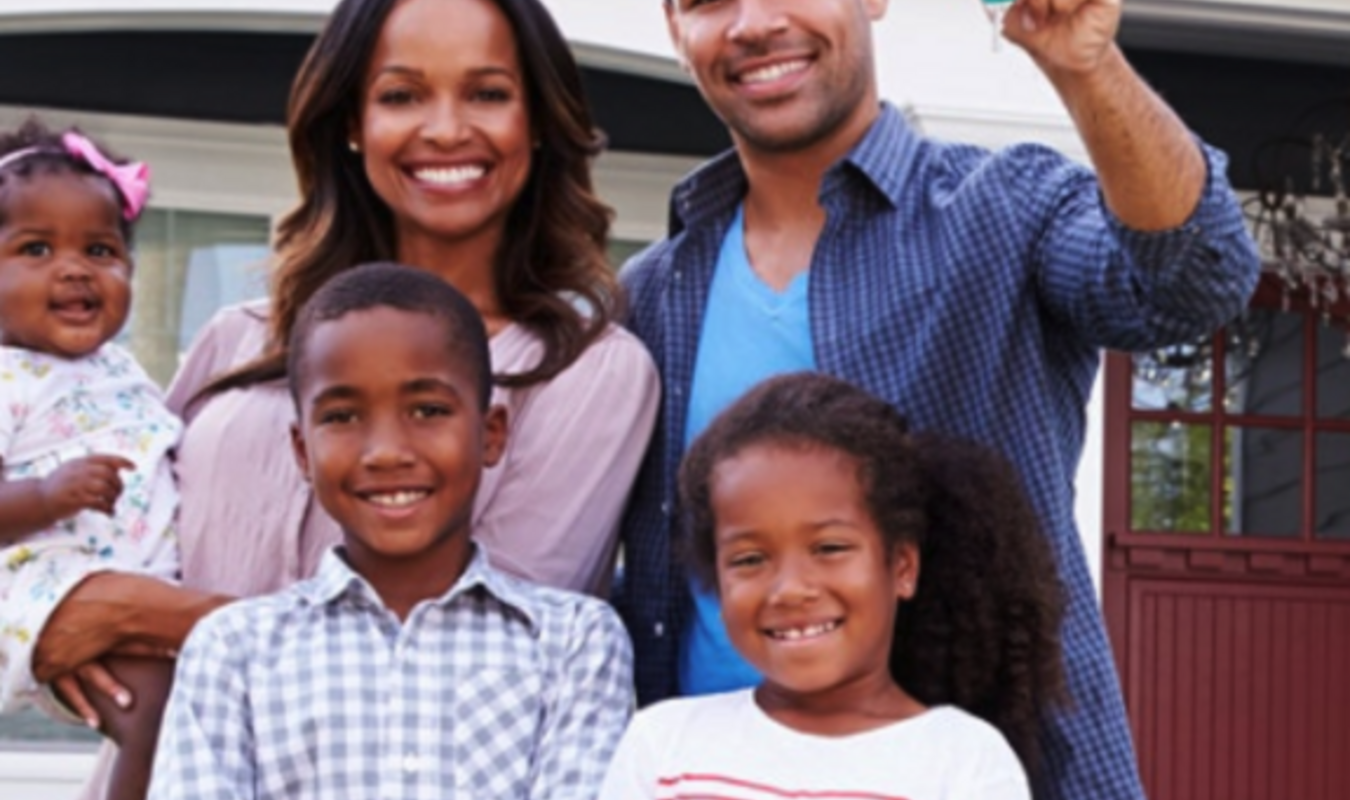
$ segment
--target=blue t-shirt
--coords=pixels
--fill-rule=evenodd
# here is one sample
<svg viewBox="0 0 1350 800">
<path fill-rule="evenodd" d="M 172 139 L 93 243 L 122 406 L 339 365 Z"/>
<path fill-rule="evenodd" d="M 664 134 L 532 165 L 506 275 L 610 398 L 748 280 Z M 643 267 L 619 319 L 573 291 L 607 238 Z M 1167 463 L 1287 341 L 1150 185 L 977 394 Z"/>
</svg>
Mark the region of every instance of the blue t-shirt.
<svg viewBox="0 0 1350 800">
<path fill-rule="evenodd" d="M 743 208 L 739 208 L 724 238 L 709 293 L 692 381 L 685 434 L 686 448 L 719 413 L 760 381 L 782 373 L 811 370 L 816 366 L 809 320 L 808 272 L 799 273 L 781 294 L 767 285 L 753 270 L 745 253 Z M 725 631 L 715 591 L 691 579 L 690 586 L 694 599 L 694 611 L 681 637 L 679 678 L 681 694 L 692 695 L 726 691 L 758 684 L 761 676 L 734 650 Z"/>
</svg>

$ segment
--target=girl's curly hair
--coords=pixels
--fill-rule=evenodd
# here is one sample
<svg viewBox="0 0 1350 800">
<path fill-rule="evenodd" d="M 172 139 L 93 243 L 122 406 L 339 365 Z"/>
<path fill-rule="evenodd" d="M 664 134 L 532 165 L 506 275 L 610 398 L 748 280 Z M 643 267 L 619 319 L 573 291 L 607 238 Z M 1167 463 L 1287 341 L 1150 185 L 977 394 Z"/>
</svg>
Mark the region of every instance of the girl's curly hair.
<svg viewBox="0 0 1350 800">
<path fill-rule="evenodd" d="M 915 597 L 899 605 L 889 668 L 896 682 L 925 705 L 954 704 L 986 720 L 1002 731 L 1029 773 L 1036 774 L 1042 761 L 1038 735 L 1043 717 L 1067 700 L 1059 636 L 1066 600 L 1047 539 L 1013 466 L 988 447 L 935 433 L 911 433 L 906 419 L 888 403 L 844 381 L 814 373 L 799 373 L 766 380 L 717 417 L 686 454 L 679 476 L 681 507 L 688 535 L 685 541 L 692 569 L 705 584 L 716 587 L 715 526 L 710 495 L 716 466 L 752 445 L 834 450 L 854 460 L 868 510 L 891 548 L 906 542 L 919 547 L 921 577 Z"/>
<path fill-rule="evenodd" d="M 121 197 L 116 186 L 82 159 L 68 152 L 62 140 L 63 132 L 53 131 L 35 117 L 31 117 L 17 129 L 9 132 L 0 132 L 0 158 L 20 150 L 35 148 L 39 151 L 5 166 L 0 172 L 0 194 L 15 180 L 28 180 L 37 175 L 69 174 L 101 177 L 113 191 L 113 197 L 120 202 Z M 129 247 L 133 242 L 133 223 L 118 213 L 119 231 Z M 113 155 L 100 143 L 95 143 L 100 152 L 115 163 L 123 164 L 126 160 Z M 0 225 L 5 224 L 5 204 L 0 201 Z"/>
</svg>

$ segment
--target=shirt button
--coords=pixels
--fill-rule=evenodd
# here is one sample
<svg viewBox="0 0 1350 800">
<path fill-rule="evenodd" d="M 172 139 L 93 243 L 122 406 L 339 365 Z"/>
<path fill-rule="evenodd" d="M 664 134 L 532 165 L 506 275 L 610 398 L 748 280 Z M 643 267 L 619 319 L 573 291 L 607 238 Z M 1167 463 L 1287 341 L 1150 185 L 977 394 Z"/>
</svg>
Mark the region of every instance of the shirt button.
<svg viewBox="0 0 1350 800">
<path fill-rule="evenodd" d="M 664 637 L 664 632 L 665 630 L 663 622 L 657 622 L 654 626 L 654 635 L 658 638 Z"/>
<path fill-rule="evenodd" d="M 671 503 L 667 501 L 661 504 L 661 512 L 663 516 L 669 517 L 671 514 Z"/>
<path fill-rule="evenodd" d="M 411 775 L 418 773 L 421 767 L 421 761 L 418 755 L 414 753 L 407 753 L 402 760 L 402 768 L 405 773 Z"/>
</svg>

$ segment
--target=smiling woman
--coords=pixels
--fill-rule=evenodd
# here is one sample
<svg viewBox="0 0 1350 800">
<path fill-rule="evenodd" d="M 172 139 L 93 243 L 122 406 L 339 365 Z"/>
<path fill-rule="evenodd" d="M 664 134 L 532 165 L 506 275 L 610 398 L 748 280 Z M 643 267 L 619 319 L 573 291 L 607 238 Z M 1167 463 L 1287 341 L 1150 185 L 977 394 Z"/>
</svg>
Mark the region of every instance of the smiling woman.
<svg viewBox="0 0 1350 800">
<path fill-rule="evenodd" d="M 365 261 L 395 259 L 444 278 L 468 297 L 489 325 L 492 369 L 497 375 L 492 401 L 506 408 L 510 434 L 499 463 L 485 471 L 473 510 L 475 535 L 496 567 L 546 584 L 604 595 L 612 575 L 619 517 L 653 426 L 660 391 L 650 357 L 635 339 L 610 323 L 620 298 L 605 255 L 610 213 L 593 192 L 590 166 L 604 139 L 592 124 L 576 63 L 549 15 L 537 0 L 347 0 L 338 4 L 295 78 L 287 128 L 302 201 L 279 225 L 278 259 L 268 301 L 225 309 L 201 333 L 170 388 L 169 401 L 187 423 L 177 465 L 185 501 L 180 519 L 184 584 L 194 590 L 240 596 L 272 591 L 307 576 L 340 536 L 336 523 L 316 504 L 287 444 L 294 406 L 284 387 L 288 339 L 299 309 L 327 279 Z M 87 618 L 69 626 L 131 627 L 130 614 L 94 608 Z M 50 669 L 75 669 L 70 657 Z M 153 618 L 166 610 L 146 601 Z"/>
</svg>

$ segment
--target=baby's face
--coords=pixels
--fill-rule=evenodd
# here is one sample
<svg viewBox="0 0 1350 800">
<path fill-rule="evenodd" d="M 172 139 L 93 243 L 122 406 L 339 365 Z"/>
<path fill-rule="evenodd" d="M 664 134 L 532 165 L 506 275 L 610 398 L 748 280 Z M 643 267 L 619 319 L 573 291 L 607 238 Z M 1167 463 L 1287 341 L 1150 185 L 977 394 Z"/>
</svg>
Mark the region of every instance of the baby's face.
<svg viewBox="0 0 1350 800">
<path fill-rule="evenodd" d="M 4 223 L 0 227 L 0 343 L 69 358 L 87 355 L 115 336 L 125 323 L 129 309 L 131 266 L 127 244 L 122 234 L 119 204 L 111 187 L 99 177 L 60 173 L 10 179 L 0 193 Z"/>
</svg>

